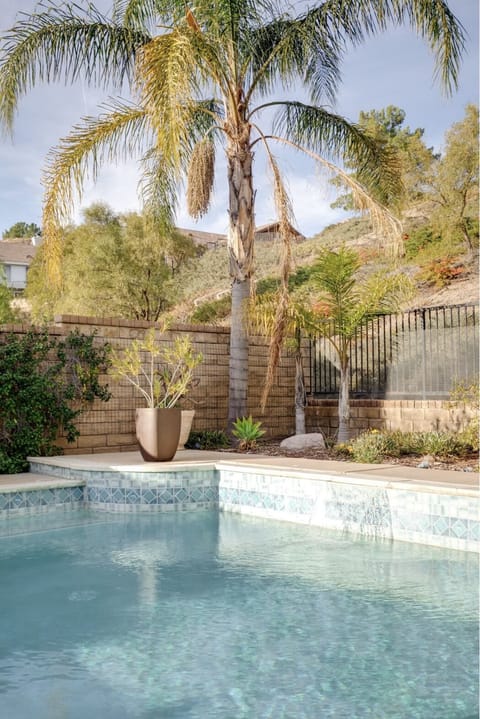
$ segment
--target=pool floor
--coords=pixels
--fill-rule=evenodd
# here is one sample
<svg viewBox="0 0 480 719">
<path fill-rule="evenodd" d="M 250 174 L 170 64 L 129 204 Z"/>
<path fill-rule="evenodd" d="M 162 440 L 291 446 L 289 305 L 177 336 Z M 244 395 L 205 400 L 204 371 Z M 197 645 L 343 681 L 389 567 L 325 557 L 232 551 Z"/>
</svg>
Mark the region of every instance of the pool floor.
<svg viewBox="0 0 480 719">
<path fill-rule="evenodd" d="M 298 719 L 475 719 L 478 715 L 478 557 L 469 553 L 391 541 L 352 537 L 318 528 L 212 511 L 155 515 L 112 515 L 83 509 L 8 520 L 0 538 L 0 715 L 9 719 Z"/>
</svg>

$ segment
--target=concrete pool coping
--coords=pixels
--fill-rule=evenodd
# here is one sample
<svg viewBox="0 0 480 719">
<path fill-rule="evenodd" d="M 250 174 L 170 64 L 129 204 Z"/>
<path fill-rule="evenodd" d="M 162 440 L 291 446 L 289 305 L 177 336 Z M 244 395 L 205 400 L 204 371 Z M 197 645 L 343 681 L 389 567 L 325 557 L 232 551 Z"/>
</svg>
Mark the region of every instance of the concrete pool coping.
<svg viewBox="0 0 480 719">
<path fill-rule="evenodd" d="M 480 487 L 478 474 L 449 470 L 426 469 L 392 464 L 370 464 L 241 453 L 197 450 L 178 451 L 172 462 L 144 463 L 139 452 L 123 452 L 81 455 L 67 455 L 34 459 L 37 464 L 91 471 L 124 471 L 148 473 L 171 472 L 194 467 L 213 469 L 219 465 L 255 468 L 272 470 L 273 474 L 284 474 L 285 469 L 294 477 L 328 480 L 330 476 L 332 481 L 388 487 L 403 487 L 428 492 L 473 496 L 479 496 Z M 0 490 L 5 491 L 49 486 L 56 487 L 78 484 L 78 480 L 55 478 L 46 474 L 23 473 L 14 475 L 0 475 Z"/>
</svg>

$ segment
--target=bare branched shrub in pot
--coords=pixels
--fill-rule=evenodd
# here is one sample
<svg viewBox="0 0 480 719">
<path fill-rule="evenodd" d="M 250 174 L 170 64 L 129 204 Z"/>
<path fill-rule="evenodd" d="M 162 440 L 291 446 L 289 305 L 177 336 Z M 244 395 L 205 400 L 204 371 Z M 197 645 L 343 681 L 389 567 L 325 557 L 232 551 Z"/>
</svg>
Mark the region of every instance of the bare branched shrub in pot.
<svg viewBox="0 0 480 719">
<path fill-rule="evenodd" d="M 145 401 L 146 407 L 136 409 L 136 426 L 137 438 L 143 458 L 147 461 L 170 461 L 176 452 L 180 435 L 181 417 L 180 400 L 184 398 L 196 383 L 194 373 L 195 369 L 203 359 L 201 353 L 195 352 L 191 339 L 187 336 L 176 336 L 172 342 L 161 342 L 156 339 L 157 330 L 162 335 L 169 328 L 164 322 L 158 330 L 152 328 L 147 331 L 143 339 L 133 340 L 123 351 L 112 351 L 111 376 L 117 380 L 125 380 L 134 387 Z"/>
</svg>

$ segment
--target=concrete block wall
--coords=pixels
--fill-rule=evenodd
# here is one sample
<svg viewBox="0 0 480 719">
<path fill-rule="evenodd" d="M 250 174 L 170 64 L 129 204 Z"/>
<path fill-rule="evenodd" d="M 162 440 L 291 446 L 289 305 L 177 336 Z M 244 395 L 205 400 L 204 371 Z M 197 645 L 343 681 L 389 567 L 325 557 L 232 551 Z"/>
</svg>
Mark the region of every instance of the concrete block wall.
<svg viewBox="0 0 480 719">
<path fill-rule="evenodd" d="M 361 400 L 351 400 L 351 427 L 355 436 L 370 428 L 407 431 L 438 431 L 455 429 L 460 430 L 474 414 L 469 408 L 463 407 L 453 409 L 448 407 L 448 403 L 441 400 Z M 334 437 L 338 428 L 337 399 L 309 399 L 309 405 L 306 410 L 307 432 L 320 431 L 329 437 Z"/>
</svg>

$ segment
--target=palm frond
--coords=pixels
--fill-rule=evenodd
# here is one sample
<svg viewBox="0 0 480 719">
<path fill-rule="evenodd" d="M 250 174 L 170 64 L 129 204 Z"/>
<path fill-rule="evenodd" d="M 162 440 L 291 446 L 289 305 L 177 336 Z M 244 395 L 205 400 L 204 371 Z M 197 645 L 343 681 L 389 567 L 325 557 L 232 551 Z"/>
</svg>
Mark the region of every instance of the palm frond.
<svg viewBox="0 0 480 719">
<path fill-rule="evenodd" d="M 403 193 L 399 161 L 395 153 L 356 124 L 349 123 L 346 119 L 328 112 L 324 109 L 296 102 L 279 103 L 283 106 L 275 121 L 275 128 L 283 133 L 274 137 L 279 141 L 295 147 L 309 155 L 318 163 L 335 176 L 351 192 L 355 207 L 361 211 L 369 212 L 372 221 L 379 232 L 386 235 L 388 242 L 394 252 L 398 252 L 402 228 L 398 219 L 385 207 L 372 196 L 372 189 L 377 189 L 391 196 L 399 195 Z M 343 158 L 354 159 L 358 169 L 358 175 L 367 183 L 367 187 L 325 157 L 324 152 L 328 157 L 336 154 Z"/>
<path fill-rule="evenodd" d="M 364 42 L 366 37 L 376 35 L 386 30 L 389 25 L 409 25 L 420 36 L 426 39 L 436 58 L 435 75 L 440 77 L 443 86 L 448 93 L 457 87 L 460 61 L 465 43 L 464 29 L 444 0 L 362 0 L 325 0 L 325 2 L 310 9 L 297 20 L 306 38 L 327 37 L 337 46 L 340 58 L 349 43 L 356 45 Z M 322 83 L 316 83 L 317 59 L 313 55 L 306 69 L 305 77 L 311 84 L 313 102 L 320 102 L 322 95 Z"/>
<path fill-rule="evenodd" d="M 149 129 L 147 116 L 142 108 L 116 102 L 104 108 L 109 111 L 98 118 L 85 118 L 82 124 L 75 127 L 72 133 L 61 141 L 58 147 L 51 151 L 44 178 L 45 193 L 42 224 L 44 241 L 46 268 L 53 284 L 60 282 L 61 236 L 61 226 L 68 220 L 75 195 L 81 195 L 85 178 L 89 169 L 94 180 L 103 161 L 115 161 L 139 152 L 148 140 Z"/>
<path fill-rule="evenodd" d="M 157 0 L 114 0 L 112 15 L 115 22 L 122 24 L 127 27 L 143 32 L 148 29 L 152 32 L 158 13 L 158 4 Z"/>
<path fill-rule="evenodd" d="M 271 169 L 273 174 L 274 198 L 279 224 L 279 232 L 282 248 L 280 284 L 277 294 L 277 302 L 273 328 L 271 333 L 266 378 L 261 400 L 262 411 L 264 410 L 275 376 L 280 360 L 281 351 L 288 329 L 288 315 L 290 302 L 288 282 L 291 270 L 292 259 L 293 213 L 290 199 L 286 190 L 278 164 L 265 143 Z"/>
<path fill-rule="evenodd" d="M 278 103 L 280 107 L 274 122 L 274 131 L 297 144 L 328 158 L 348 158 L 369 181 L 369 186 L 378 185 L 393 194 L 402 192 L 400 164 L 396 155 L 390 148 L 381 143 L 360 125 L 350 122 L 345 118 L 320 107 L 293 101 Z"/>
<path fill-rule="evenodd" d="M 148 150 L 142 159 L 143 170 L 141 176 L 139 187 L 144 213 L 148 220 L 149 226 L 153 227 L 162 235 L 169 233 L 173 228 L 178 196 L 177 187 L 177 174 L 174 167 L 168 164 L 163 155 L 154 147 Z"/>
<path fill-rule="evenodd" d="M 314 88 L 317 96 L 323 94 L 328 100 L 333 101 L 340 78 L 341 47 L 336 37 L 324 31 L 320 33 L 305 33 L 305 20 L 301 17 L 291 18 L 284 14 L 258 27 L 248 40 L 251 81 L 250 97 L 257 86 L 263 96 L 271 91 L 279 79 L 287 89 L 295 78 L 307 79 Z"/>
<path fill-rule="evenodd" d="M 81 76 L 89 83 L 103 87 L 111 85 L 120 87 L 123 81 L 131 78 L 137 52 L 149 39 L 149 35 L 110 22 L 91 6 L 85 12 L 77 5 L 51 6 L 48 11 L 23 16 L 3 38 L 0 53 L 0 121 L 7 129 L 11 128 L 19 98 L 40 81 L 51 82 L 58 81 L 73 82 Z"/>
<path fill-rule="evenodd" d="M 182 149 L 189 145 L 189 134 L 188 130 L 193 112 L 198 110 L 195 98 L 198 82 L 198 62 L 192 37 L 194 33 L 180 29 L 176 29 L 169 33 L 156 37 L 152 42 L 145 46 L 139 56 L 137 68 L 137 83 L 142 99 L 142 103 L 150 116 L 157 135 L 157 144 L 163 155 L 171 160 L 179 168 L 182 163 Z"/>
</svg>

